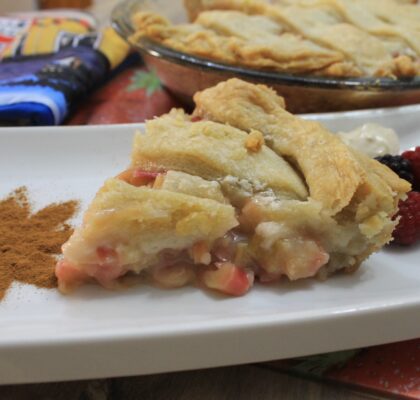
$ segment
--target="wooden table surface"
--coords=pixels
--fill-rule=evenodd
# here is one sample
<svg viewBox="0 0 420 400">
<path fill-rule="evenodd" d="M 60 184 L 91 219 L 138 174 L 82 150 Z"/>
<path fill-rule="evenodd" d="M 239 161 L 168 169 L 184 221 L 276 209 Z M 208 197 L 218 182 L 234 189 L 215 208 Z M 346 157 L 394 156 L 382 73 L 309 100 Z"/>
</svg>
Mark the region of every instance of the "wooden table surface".
<svg viewBox="0 0 420 400">
<path fill-rule="evenodd" d="M 378 398 L 367 394 L 354 393 L 349 389 L 311 381 L 287 375 L 275 370 L 270 369 L 263 365 L 248 365 L 204 370 L 136 377 L 46 384 L 6 386 L 0 387 L 0 400 L 111 400 L 117 399 L 132 400 L 268 400 L 330 400 L 360 400 Z"/>
</svg>

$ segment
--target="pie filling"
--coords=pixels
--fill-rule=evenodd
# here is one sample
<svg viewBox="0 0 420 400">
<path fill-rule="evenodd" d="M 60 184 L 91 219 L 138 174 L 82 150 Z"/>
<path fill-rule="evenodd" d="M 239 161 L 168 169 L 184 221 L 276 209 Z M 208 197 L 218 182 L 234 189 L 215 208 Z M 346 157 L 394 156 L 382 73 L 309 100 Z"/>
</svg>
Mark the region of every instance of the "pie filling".
<svg viewBox="0 0 420 400">
<path fill-rule="evenodd" d="M 125 264 L 119 251 L 120 243 L 111 241 L 94 245 L 90 243 L 81 245 L 86 252 L 95 251 L 89 257 L 89 263 L 80 265 L 74 264 L 66 258 L 65 245 L 64 250 L 65 258 L 58 262 L 56 270 L 60 291 L 67 292 L 88 280 L 95 280 L 106 288 L 113 288 L 119 284 L 119 278 L 129 273 L 139 274 L 161 287 L 174 288 L 190 284 L 195 284 L 230 295 L 238 296 L 247 293 L 256 278 L 261 282 L 274 282 L 285 276 L 292 280 L 315 276 L 328 263 L 330 256 L 319 241 L 284 224 L 276 222 L 263 221 L 258 202 L 250 198 L 240 207 L 235 208 L 238 226 L 228 231 L 222 236 L 211 242 L 205 241 L 198 241 L 188 248 L 180 249 L 166 249 L 159 251 L 148 265 Z M 136 168 L 131 168 L 118 175 L 118 178 L 134 186 L 145 186 L 158 190 L 163 185 L 166 175 L 165 171 L 154 172 L 146 171 Z"/>
</svg>

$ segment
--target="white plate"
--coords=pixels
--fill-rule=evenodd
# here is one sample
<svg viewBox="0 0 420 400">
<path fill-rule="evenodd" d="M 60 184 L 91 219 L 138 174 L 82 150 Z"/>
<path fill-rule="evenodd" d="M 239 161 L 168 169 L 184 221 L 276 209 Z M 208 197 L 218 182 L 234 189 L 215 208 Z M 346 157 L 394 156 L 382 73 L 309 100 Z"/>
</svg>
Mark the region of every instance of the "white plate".
<svg viewBox="0 0 420 400">
<path fill-rule="evenodd" d="M 193 288 L 165 291 L 143 286 L 110 293 L 96 286 L 85 287 L 67 298 L 52 290 L 43 290 L 23 285 L 15 285 L 0 306 L 0 383 L 20 383 L 153 373 L 277 359 L 338 350 L 420 337 L 420 247 L 404 250 L 386 250 L 370 258 L 357 273 L 351 276 L 338 276 L 322 283 L 311 280 L 268 288 L 257 285 L 243 298 L 218 298 Z M 0 129 L 0 197 L 21 185 L 26 185 L 37 207 L 59 200 L 81 199 L 85 206 L 105 178 L 115 174 L 127 165 L 135 125 L 118 125 L 105 127 L 23 128 Z M 398 128 L 403 149 L 420 143 L 420 106 L 382 112 L 372 111 L 307 117 L 322 119 L 333 129 L 349 129 L 368 121 L 374 121 Z"/>
</svg>

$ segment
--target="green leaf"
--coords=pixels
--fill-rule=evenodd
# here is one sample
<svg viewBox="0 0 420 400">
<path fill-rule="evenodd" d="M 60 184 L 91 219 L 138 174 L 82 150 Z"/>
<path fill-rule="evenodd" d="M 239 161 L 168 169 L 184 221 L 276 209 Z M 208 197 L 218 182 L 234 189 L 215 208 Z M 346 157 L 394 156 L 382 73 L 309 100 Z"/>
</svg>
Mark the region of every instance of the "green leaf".
<svg viewBox="0 0 420 400">
<path fill-rule="evenodd" d="M 291 369 L 291 370 L 299 373 L 320 376 L 324 374 L 329 370 L 334 367 L 340 367 L 345 365 L 345 363 L 355 356 L 360 350 L 356 349 L 357 350 L 351 350 L 324 354 L 306 357 L 301 357 L 294 360 L 298 362 Z"/>
<path fill-rule="evenodd" d="M 145 89 L 147 96 L 151 96 L 155 92 L 162 88 L 161 82 L 155 71 L 136 71 L 131 78 L 131 84 L 125 89 L 129 92 L 135 91 L 141 89 Z"/>
</svg>

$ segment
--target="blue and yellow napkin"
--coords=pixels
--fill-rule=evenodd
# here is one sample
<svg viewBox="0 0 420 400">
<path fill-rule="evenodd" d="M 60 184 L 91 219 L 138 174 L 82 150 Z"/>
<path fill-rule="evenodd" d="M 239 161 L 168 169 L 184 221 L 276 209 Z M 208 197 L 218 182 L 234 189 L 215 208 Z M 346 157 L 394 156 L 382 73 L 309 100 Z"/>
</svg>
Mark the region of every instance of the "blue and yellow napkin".
<svg viewBox="0 0 420 400">
<path fill-rule="evenodd" d="M 80 13 L 65 15 L 38 13 L 30 16 L 0 16 L 0 125 L 53 125 L 61 124 L 82 99 L 104 80 L 126 57 L 130 47 L 109 27 L 99 32 L 95 30 L 95 21 L 87 14 Z"/>
</svg>

